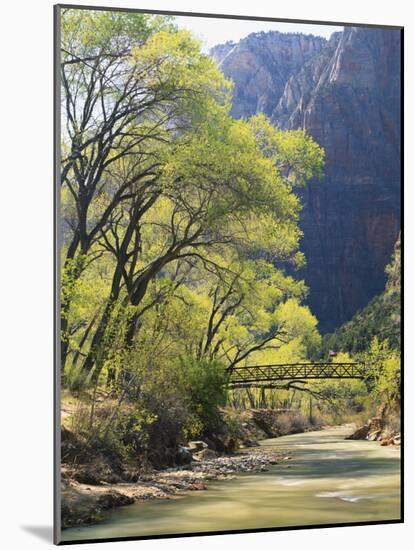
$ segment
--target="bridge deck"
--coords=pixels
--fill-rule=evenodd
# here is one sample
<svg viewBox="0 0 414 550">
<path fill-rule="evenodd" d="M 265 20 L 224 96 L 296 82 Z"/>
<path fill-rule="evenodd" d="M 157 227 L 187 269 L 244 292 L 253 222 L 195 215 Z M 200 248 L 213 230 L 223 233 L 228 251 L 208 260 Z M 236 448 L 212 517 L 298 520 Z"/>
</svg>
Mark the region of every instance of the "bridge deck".
<svg viewBox="0 0 414 550">
<path fill-rule="evenodd" d="M 326 363 L 318 362 L 316 363 L 305 363 L 260 365 L 236 367 L 230 372 L 228 383 L 230 387 L 248 385 L 254 383 L 268 383 L 282 381 L 319 379 L 360 379 L 364 378 L 364 365 L 361 363 Z"/>
</svg>

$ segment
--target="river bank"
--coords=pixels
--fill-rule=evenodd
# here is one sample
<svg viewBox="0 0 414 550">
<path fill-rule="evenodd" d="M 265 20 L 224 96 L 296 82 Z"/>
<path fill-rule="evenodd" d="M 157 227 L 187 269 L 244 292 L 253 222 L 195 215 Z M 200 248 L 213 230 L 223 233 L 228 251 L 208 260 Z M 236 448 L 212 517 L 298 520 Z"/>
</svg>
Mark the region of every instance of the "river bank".
<svg viewBox="0 0 414 550">
<path fill-rule="evenodd" d="M 103 522 L 66 529 L 62 533 L 63 540 L 82 540 L 129 536 L 140 536 L 266 528 L 273 528 L 290 526 L 366 522 L 382 520 L 398 520 L 400 516 L 400 448 L 396 446 L 382 446 L 377 442 L 344 439 L 356 428 L 351 425 L 337 427 L 331 427 L 316 431 L 262 440 L 259 448 L 242 450 L 241 455 L 255 453 L 270 452 L 281 457 L 288 455 L 292 459 L 273 464 L 266 464 L 262 470 L 229 474 L 227 482 L 219 478 L 205 480 L 207 489 L 171 494 L 170 498 L 160 499 L 136 500 L 131 506 L 119 507 L 104 514 Z"/>
<path fill-rule="evenodd" d="M 126 464 L 116 456 L 111 459 L 91 448 L 86 452 L 86 448 L 75 434 L 66 428 L 63 429 L 64 451 L 72 460 L 63 463 L 61 488 L 62 502 L 61 524 L 63 529 L 97 523 L 107 516 L 109 510 L 154 499 L 170 499 L 185 492 L 205 490 L 208 482 L 234 478 L 237 474 L 266 472 L 271 467 L 291 458 L 291 450 L 262 445 L 263 441 L 323 429 L 318 421 L 312 425 L 296 412 L 279 409 L 251 409 L 243 411 L 223 410 L 222 432 L 211 439 L 191 443 L 190 447 L 178 445 L 173 466 L 154 467 L 149 464 L 144 468 Z M 400 444 L 397 437 L 389 438 L 389 427 L 384 413 L 385 409 L 381 408 L 378 415 L 361 428 L 351 424 L 346 425 L 344 437 L 351 440 L 363 440 L 378 441 L 379 445 Z M 284 468 L 290 467 L 285 463 Z"/>
<path fill-rule="evenodd" d="M 253 447 L 239 450 L 237 454 L 232 456 L 225 456 L 196 460 L 184 466 L 169 468 L 162 471 L 154 471 L 142 474 L 132 483 L 123 482 L 111 484 L 103 482 L 99 485 L 81 483 L 71 478 L 68 470 L 64 468 L 62 474 L 62 529 L 97 522 L 103 518 L 104 512 L 110 509 L 152 499 L 168 499 L 177 494 L 187 491 L 193 491 L 206 490 L 206 481 L 232 479 L 237 474 L 243 472 L 266 472 L 268 467 L 290 459 L 288 452 L 281 452 L 271 448 Z"/>
<path fill-rule="evenodd" d="M 289 458 L 286 452 L 282 454 L 272 449 L 264 449 L 259 446 L 260 440 L 318 429 L 322 426 L 316 421 L 312 424 L 297 411 L 281 409 L 251 409 L 239 411 L 230 409 L 223 409 L 220 430 L 201 441 L 175 443 L 172 464 L 155 465 L 148 461 L 142 466 L 142 457 L 138 456 L 136 463 L 126 462 L 122 456 L 88 445 L 76 432 L 69 430 L 68 414 L 65 419 L 66 427 L 62 425 L 62 448 L 61 487 L 62 503 L 61 524 L 63 529 L 71 527 L 99 522 L 108 510 L 150 499 L 167 499 L 184 491 L 205 490 L 207 480 L 227 479 L 239 473 L 265 470 L 268 466 Z"/>
<path fill-rule="evenodd" d="M 356 429 L 347 439 L 354 440 L 361 440 L 378 441 L 381 446 L 395 445 L 399 446 L 401 443 L 400 420 L 400 407 L 389 408 L 384 403 L 379 409 L 376 416 L 372 417 L 364 424 Z"/>
</svg>

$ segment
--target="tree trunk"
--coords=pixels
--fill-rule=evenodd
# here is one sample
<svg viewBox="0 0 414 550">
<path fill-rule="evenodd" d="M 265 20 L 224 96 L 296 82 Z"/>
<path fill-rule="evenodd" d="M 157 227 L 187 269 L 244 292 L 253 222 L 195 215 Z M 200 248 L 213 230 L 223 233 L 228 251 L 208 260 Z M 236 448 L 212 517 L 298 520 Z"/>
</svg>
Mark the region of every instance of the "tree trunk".
<svg viewBox="0 0 414 550">
<path fill-rule="evenodd" d="M 60 312 L 60 327 L 61 349 L 61 372 L 63 373 L 65 366 L 69 349 L 69 339 L 67 334 L 68 328 L 68 319 L 72 296 L 71 287 L 68 292 L 61 301 Z M 64 269 L 67 269 L 70 263 L 74 261 L 80 241 L 79 233 L 76 233 L 73 238 L 68 250 L 64 264 Z M 71 284 L 78 279 L 83 269 L 83 262 L 81 258 L 78 258 L 75 264 L 70 271 L 70 278 Z"/>
<path fill-rule="evenodd" d="M 103 340 L 115 306 L 120 294 L 122 275 L 124 264 L 118 263 L 113 278 L 111 292 L 98 326 L 93 337 L 90 348 L 82 366 L 82 372 L 89 374 L 95 365 L 95 370 L 93 376 L 93 381 L 97 380 L 103 365 L 104 359 L 104 351 L 102 347 Z"/>
</svg>

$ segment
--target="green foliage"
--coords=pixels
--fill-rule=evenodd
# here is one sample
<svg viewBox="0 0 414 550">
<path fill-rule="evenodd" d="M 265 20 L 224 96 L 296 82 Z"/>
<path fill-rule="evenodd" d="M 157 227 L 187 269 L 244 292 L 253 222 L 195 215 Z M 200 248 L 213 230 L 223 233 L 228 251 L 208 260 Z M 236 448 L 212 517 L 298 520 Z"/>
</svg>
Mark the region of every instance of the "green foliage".
<svg viewBox="0 0 414 550">
<path fill-rule="evenodd" d="M 131 409 L 124 410 L 118 415 L 116 423 L 112 429 L 106 430 L 105 437 L 112 435 L 121 443 L 127 455 L 144 454 L 148 451 L 150 439 L 149 432 L 150 426 L 157 421 L 157 416 L 144 408 L 135 404 Z"/>
<path fill-rule="evenodd" d="M 304 282 L 285 274 L 285 265 L 302 266 L 305 260 L 299 249 L 301 231 L 298 224 L 301 206 L 296 189 L 315 177 L 321 177 L 325 152 L 303 131 L 280 131 L 263 114 L 244 121 L 230 118 L 232 84 L 227 81 L 213 60 L 201 52 L 199 42 L 189 32 L 178 30 L 169 18 L 103 11 L 63 9 L 62 30 L 62 237 L 62 380 L 71 390 L 82 390 L 91 400 L 91 425 L 99 424 L 98 393 L 105 390 L 115 400 L 104 437 L 135 449 L 156 446 L 157 436 L 173 449 L 177 442 L 213 429 L 219 420 L 219 407 L 225 403 L 225 368 L 254 361 L 272 361 L 282 357 L 304 359 L 319 342 L 316 319 L 303 303 L 307 292 Z M 120 436 L 128 432 L 128 442 Z"/>
<path fill-rule="evenodd" d="M 280 173 L 284 175 L 294 186 L 303 186 L 312 177 L 322 178 L 325 155 L 323 149 L 303 130 L 296 130 L 282 131 L 274 128 L 264 114 L 260 114 L 250 118 L 250 123 L 256 136 L 257 142 L 264 156 L 271 159 L 277 167 Z"/>
<path fill-rule="evenodd" d="M 70 8 L 63 8 L 61 23 L 62 44 L 69 47 L 64 52 L 76 50 L 79 54 L 87 54 L 104 52 L 109 54 L 115 51 L 127 51 L 133 46 L 144 43 L 155 32 L 165 30 L 174 31 L 175 27 L 169 17 L 160 17 L 144 14 L 97 10 L 81 10 Z"/>
<path fill-rule="evenodd" d="M 326 380 L 314 381 L 308 387 L 318 395 L 318 408 L 322 415 L 326 417 L 331 417 L 333 422 L 339 423 L 351 418 L 355 415 L 362 413 L 366 408 L 370 398 L 368 388 L 364 381 L 360 380 L 348 380 Z"/>
<path fill-rule="evenodd" d="M 133 463 L 137 456 L 144 457 L 150 452 L 150 435 L 151 427 L 157 420 L 157 416 L 153 414 L 140 405 L 135 403 L 118 411 L 110 407 L 101 409 L 93 425 L 88 425 L 85 434 L 90 445 L 98 449 L 106 455 L 111 455 L 121 460 L 124 464 L 129 462 Z"/>
<path fill-rule="evenodd" d="M 372 387 L 373 396 L 380 402 L 384 402 L 388 404 L 399 403 L 400 399 L 400 377 L 401 361 L 399 352 L 391 349 L 387 340 L 381 342 L 374 336 L 369 348 L 362 356 L 369 376 L 368 380 Z"/>
<path fill-rule="evenodd" d="M 218 412 L 219 407 L 224 405 L 226 401 L 226 391 L 225 387 L 226 375 L 225 369 L 220 362 L 215 360 L 211 361 L 204 359 L 196 359 L 192 357 L 183 357 L 180 362 L 179 373 L 179 383 L 183 392 L 184 401 L 189 408 L 191 414 L 184 430 L 189 438 L 199 436 L 210 429 L 214 428 L 217 424 L 219 419 Z"/>
<path fill-rule="evenodd" d="M 352 320 L 340 327 L 335 333 L 324 336 L 323 341 L 323 349 L 322 353 L 325 358 L 329 350 L 339 351 L 340 350 L 356 353 L 362 352 L 368 348 L 372 339 L 375 337 L 382 339 L 388 339 L 392 348 L 397 349 L 400 344 L 400 297 L 396 294 L 383 293 L 372 300 L 365 309 L 355 314 Z"/>
<path fill-rule="evenodd" d="M 82 394 L 89 385 L 89 374 L 82 371 L 81 366 L 72 363 L 65 369 L 63 384 L 64 382 L 64 387 L 71 391 L 74 394 Z"/>
<path fill-rule="evenodd" d="M 390 347 L 387 340 L 381 341 L 375 336 L 364 352 L 351 356 L 347 353 L 341 352 L 334 357 L 334 362 L 349 362 L 357 360 L 364 363 L 366 376 L 364 380 L 336 380 L 316 381 L 309 385 L 310 389 L 319 395 L 320 399 L 318 407 L 324 414 L 332 415 L 332 421 L 336 422 L 352 419 L 352 415 L 368 413 L 368 417 L 376 414 L 379 406 L 383 404 L 394 406 L 399 405 L 400 397 L 400 352 Z"/>
</svg>

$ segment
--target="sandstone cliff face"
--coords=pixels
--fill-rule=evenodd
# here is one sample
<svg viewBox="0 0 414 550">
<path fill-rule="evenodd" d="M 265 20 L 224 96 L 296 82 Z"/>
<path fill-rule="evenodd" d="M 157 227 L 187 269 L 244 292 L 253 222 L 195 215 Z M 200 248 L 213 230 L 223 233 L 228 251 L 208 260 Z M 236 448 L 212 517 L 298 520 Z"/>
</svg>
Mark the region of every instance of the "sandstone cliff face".
<svg viewBox="0 0 414 550">
<path fill-rule="evenodd" d="M 267 33 L 255 33 L 250 35 L 236 44 L 229 42 L 223 45 L 219 45 L 211 50 L 211 54 L 218 62 L 224 74 L 235 82 L 234 98 L 232 114 L 235 118 L 251 116 L 257 112 L 263 112 L 270 116 L 283 93 L 286 82 L 291 75 L 297 73 L 305 63 L 321 51 L 326 42 L 324 38 L 308 35 L 289 33 L 285 34 L 276 31 Z"/>
<path fill-rule="evenodd" d="M 249 101 L 245 101 L 247 67 L 239 74 L 236 57 L 237 46 L 228 52 L 221 65 L 222 71 L 235 80 L 234 116 L 248 115 L 258 111 L 269 113 L 274 123 L 286 128 L 304 128 L 324 147 L 326 154 L 325 179 L 320 182 L 311 182 L 303 194 L 304 207 L 301 224 L 304 232 L 301 247 L 307 258 L 307 266 L 302 274 L 310 288 L 308 303 L 318 318 L 321 332 L 331 331 L 349 319 L 385 287 L 384 269 L 390 259 L 400 228 L 400 31 L 349 27 L 341 33 L 335 33 L 327 43 L 313 45 L 313 54 L 304 60 L 299 70 L 291 64 L 283 71 L 273 72 L 274 68 L 284 64 L 283 58 L 268 63 L 270 48 L 262 58 L 256 52 L 253 60 L 266 66 L 255 66 L 255 74 L 270 73 L 267 87 L 259 86 L 256 95 L 261 100 L 254 104 L 254 93 L 250 90 Z M 271 79 L 280 82 L 280 74 L 287 76 L 281 92 L 279 84 L 272 89 Z M 255 80 L 252 76 L 248 85 L 253 86 Z"/>
<path fill-rule="evenodd" d="M 280 126 L 293 128 L 304 126 L 301 119 L 305 108 L 311 100 L 316 90 L 326 78 L 326 69 L 331 61 L 341 39 L 342 33 L 338 32 L 332 34 L 330 39 L 324 46 L 318 55 L 307 61 L 295 75 L 291 75 L 286 84 L 283 93 L 278 102 L 272 114 L 273 121 Z"/>
</svg>

